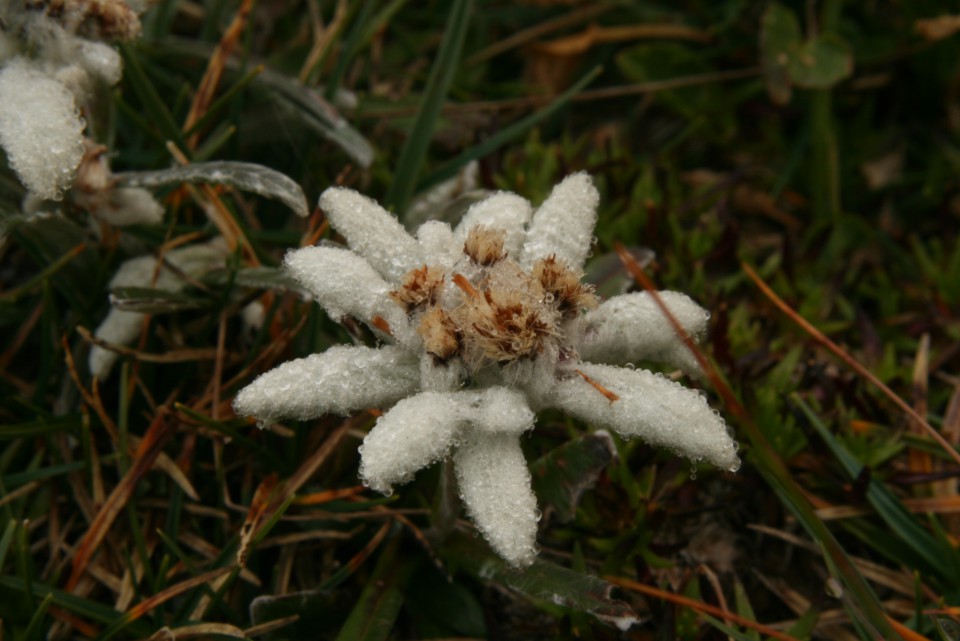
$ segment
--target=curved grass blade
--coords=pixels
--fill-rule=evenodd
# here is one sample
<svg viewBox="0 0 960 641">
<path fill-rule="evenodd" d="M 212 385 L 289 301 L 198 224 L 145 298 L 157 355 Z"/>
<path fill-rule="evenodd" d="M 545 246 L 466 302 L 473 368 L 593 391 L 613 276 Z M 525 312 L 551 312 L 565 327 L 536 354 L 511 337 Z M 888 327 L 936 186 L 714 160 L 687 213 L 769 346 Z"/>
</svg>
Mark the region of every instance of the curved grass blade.
<svg viewBox="0 0 960 641">
<path fill-rule="evenodd" d="M 390 541 L 382 552 L 375 568 L 364 589 L 337 637 L 337 641 L 383 641 L 389 637 L 404 600 L 404 587 L 412 575 L 417 562 L 415 559 L 398 556 L 400 538 L 395 530 Z"/>
<path fill-rule="evenodd" d="M 443 39 L 431 72 L 410 133 L 401 151 L 392 183 L 384 201 L 396 211 L 404 211 L 415 189 L 417 176 L 421 168 L 446 95 L 459 62 L 466 34 L 473 2 L 469 0 L 455 0 L 451 9 Z"/>
<path fill-rule="evenodd" d="M 175 167 L 156 171 L 128 172 L 115 175 L 123 185 L 145 187 L 154 187 L 182 183 L 204 183 L 223 184 L 279 201 L 291 208 L 299 217 L 306 217 L 310 214 L 305 195 L 299 185 L 287 176 L 277 171 L 258 164 L 232 161 L 212 161 Z"/>
<path fill-rule="evenodd" d="M 74 613 L 84 618 L 106 624 L 114 623 L 124 616 L 113 608 L 51 587 L 45 584 L 37 582 L 31 582 L 28 586 L 22 579 L 9 576 L 0 576 L 0 596 L 6 592 L 23 594 L 29 589 L 34 597 L 45 599 L 48 595 L 52 595 L 52 605 Z M 153 626 L 146 621 L 135 621 L 126 628 L 131 635 L 138 637 L 147 637 L 154 631 Z"/>
</svg>

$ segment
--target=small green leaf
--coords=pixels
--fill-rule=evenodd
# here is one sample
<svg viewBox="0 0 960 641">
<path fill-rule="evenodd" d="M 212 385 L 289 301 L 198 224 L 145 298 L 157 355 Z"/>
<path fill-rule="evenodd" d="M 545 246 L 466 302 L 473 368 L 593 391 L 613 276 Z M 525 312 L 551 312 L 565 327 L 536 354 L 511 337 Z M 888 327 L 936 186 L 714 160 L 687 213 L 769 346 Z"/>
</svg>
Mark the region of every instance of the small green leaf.
<svg viewBox="0 0 960 641">
<path fill-rule="evenodd" d="M 800 46 L 802 36 L 799 23 L 794 12 L 778 3 L 770 3 L 761 20 L 760 43 L 761 65 L 766 88 L 772 102 L 781 105 L 789 103 L 792 94 L 790 77 L 788 68 L 792 52 Z"/>
<path fill-rule="evenodd" d="M 417 177 L 420 171 L 456 70 L 459 66 L 460 57 L 470 20 L 474 0 L 455 0 L 452 4 L 440 48 L 436 55 L 424 93 L 419 105 L 412 129 L 401 151 L 396 168 L 396 172 L 385 202 L 398 211 L 404 211 L 415 189 Z"/>
<path fill-rule="evenodd" d="M 553 450 L 533 463 L 531 469 L 534 490 L 546 512 L 555 511 L 559 522 L 568 522 L 574 517 L 579 497 L 584 490 L 592 488 L 600 474 L 616 457 L 616 449 L 609 432 L 601 430 L 573 440 Z"/>
<path fill-rule="evenodd" d="M 788 69 L 791 81 L 797 86 L 810 89 L 825 89 L 831 87 L 850 75 L 853 69 L 852 55 L 849 45 L 841 38 L 833 34 L 824 34 L 803 43 L 789 58 Z"/>
</svg>

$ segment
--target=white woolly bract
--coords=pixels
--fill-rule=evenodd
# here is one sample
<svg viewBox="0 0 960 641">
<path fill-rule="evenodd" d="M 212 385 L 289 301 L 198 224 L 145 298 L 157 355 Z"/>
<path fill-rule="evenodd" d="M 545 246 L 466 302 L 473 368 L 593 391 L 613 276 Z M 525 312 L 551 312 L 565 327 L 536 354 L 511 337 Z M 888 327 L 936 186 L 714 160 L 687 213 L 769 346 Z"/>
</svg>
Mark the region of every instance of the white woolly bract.
<svg viewBox="0 0 960 641">
<path fill-rule="evenodd" d="M 410 331 L 409 323 L 403 310 L 389 298 L 388 293 L 392 288 L 365 260 L 348 250 L 331 247 L 313 246 L 289 252 L 284 261 L 284 268 L 316 297 L 317 301 L 335 321 L 348 314 L 368 323 L 377 316 L 384 319 L 398 339 L 408 339 Z"/>
<path fill-rule="evenodd" d="M 592 242 L 592 234 L 597 218 L 596 210 L 599 203 L 599 194 L 588 174 L 581 172 L 569 176 L 559 183 L 534 214 L 528 232 L 520 262 L 525 269 L 530 269 L 536 261 L 553 255 L 571 269 L 576 270 L 582 269 Z"/>
<path fill-rule="evenodd" d="M 46 199 L 60 199 L 64 189 L 68 188 L 83 155 L 83 135 L 84 124 L 77 111 L 72 94 L 61 84 L 50 78 L 24 59 L 18 58 L 7 63 L 0 72 L 0 142 L 6 151 L 10 163 L 26 187 L 35 194 Z"/>
<path fill-rule="evenodd" d="M 142 256 L 125 261 L 113 276 L 109 285 L 111 289 L 126 287 L 152 288 L 171 292 L 180 290 L 185 284 L 182 279 L 152 256 Z M 194 245 L 171 250 L 165 256 L 165 260 L 178 269 L 190 276 L 196 276 L 222 263 L 226 254 L 224 244 L 218 239 L 205 244 Z M 95 336 L 109 343 L 128 346 L 139 335 L 145 314 L 112 308 L 104 320 L 96 329 Z M 106 379 L 118 357 L 116 353 L 95 345 L 91 349 L 88 361 L 90 371 L 97 378 Z"/>
<path fill-rule="evenodd" d="M 498 192 L 470 207 L 455 231 L 454 242 L 461 251 L 468 234 L 475 226 L 480 225 L 505 232 L 504 249 L 508 254 L 515 257 L 519 255 L 522 246 L 527 236 L 526 227 L 532 217 L 532 207 L 527 200 L 515 194 L 507 192 Z"/>
<path fill-rule="evenodd" d="M 584 339 L 579 349 L 580 357 L 586 361 L 614 364 L 624 364 L 641 360 L 652 360 L 666 363 L 690 373 L 700 373 L 700 367 L 690 350 L 677 334 L 662 310 L 650 294 L 643 292 L 618 296 L 605 301 L 597 309 L 589 311 L 582 320 Z M 677 292 L 663 291 L 657 295 L 688 335 L 696 342 L 706 331 L 709 314 L 686 295 Z"/>
<path fill-rule="evenodd" d="M 391 282 L 397 282 L 404 273 L 423 264 L 423 258 L 416 240 L 410 236 L 396 218 L 374 201 L 352 190 L 341 188 L 329 188 L 320 196 L 319 205 L 326 214 L 332 226 L 345 237 L 351 249 L 365 259 L 374 269 Z"/>
<path fill-rule="evenodd" d="M 108 190 L 99 198 L 91 200 L 89 210 L 92 215 L 101 220 L 115 226 L 125 226 L 139 224 L 155 225 L 162 221 L 164 210 L 149 191 L 141 188 L 117 188 Z"/>
<path fill-rule="evenodd" d="M 576 373 L 557 384 L 553 391 L 551 405 L 585 421 L 610 428 L 627 438 L 638 437 L 651 444 L 666 447 L 695 461 L 706 460 L 720 468 L 735 471 L 739 466 L 736 446 L 723 420 L 707 403 L 703 395 L 646 370 L 633 370 L 612 366 L 580 363 L 577 370 L 619 398 L 613 401 Z"/>
<path fill-rule="evenodd" d="M 425 264 L 437 266 L 445 270 L 451 268 L 462 255 L 462 243 L 459 248 L 454 239 L 453 232 L 448 223 L 440 221 L 427 221 L 417 229 L 417 239 Z"/>
<path fill-rule="evenodd" d="M 377 423 L 365 439 L 361 449 L 362 459 L 360 474 L 366 484 L 375 490 L 390 493 L 393 485 L 409 481 L 415 472 L 448 455 L 451 449 L 471 433 L 501 433 L 515 436 L 533 427 L 535 416 L 528 406 L 525 397 L 518 392 L 499 387 L 473 391 L 443 392 L 423 392 L 401 401 L 378 419 Z"/>
<path fill-rule="evenodd" d="M 390 494 L 393 485 L 409 481 L 417 471 L 448 455 L 464 421 L 461 403 L 455 394 L 438 392 L 423 392 L 412 397 L 404 399 L 378 419 L 377 423 L 365 438 L 360 450 L 362 457 L 359 473 L 365 484 L 377 491 Z"/>
<path fill-rule="evenodd" d="M 76 44 L 77 61 L 87 72 L 111 86 L 117 84 L 122 76 L 122 62 L 119 53 L 112 47 L 103 43 L 78 38 Z"/>
<path fill-rule="evenodd" d="M 115 309 L 111 309 L 95 331 L 95 336 L 101 339 L 117 345 L 127 345 L 133 342 L 140 334 L 145 315 L 141 313 Z M 106 379 L 118 358 L 117 353 L 95 345 L 91 349 L 88 359 L 89 370 L 93 376 L 102 380 Z"/>
<path fill-rule="evenodd" d="M 364 408 L 386 406 L 414 393 L 419 384 L 418 365 L 404 350 L 389 346 L 376 349 L 364 347 L 340 346 L 331 348 L 322 353 L 285 363 L 259 377 L 239 392 L 234 402 L 234 409 L 239 416 L 257 416 L 261 426 L 283 418 L 305 420 L 331 413 L 344 414 Z"/>
<path fill-rule="evenodd" d="M 497 553 L 510 563 L 517 566 L 528 566 L 536 556 L 536 534 L 539 517 L 535 496 L 532 491 L 530 474 L 517 437 L 512 435 L 475 432 L 471 434 L 455 453 L 454 462 L 461 497 L 471 518 Z"/>
</svg>

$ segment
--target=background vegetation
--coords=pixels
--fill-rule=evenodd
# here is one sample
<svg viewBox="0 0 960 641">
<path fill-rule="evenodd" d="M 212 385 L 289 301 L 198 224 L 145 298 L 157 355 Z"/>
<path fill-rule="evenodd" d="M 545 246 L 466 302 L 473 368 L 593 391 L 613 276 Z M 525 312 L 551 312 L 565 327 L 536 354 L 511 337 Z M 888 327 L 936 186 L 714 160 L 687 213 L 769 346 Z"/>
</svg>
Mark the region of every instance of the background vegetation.
<svg viewBox="0 0 960 641">
<path fill-rule="evenodd" d="M 588 278 L 606 295 L 643 284 L 688 292 L 714 314 L 703 354 L 716 366 L 705 391 L 737 435 L 745 463 L 736 475 L 700 468 L 634 441 L 607 449 L 587 425 L 548 413 L 525 443 L 542 509 L 540 562 L 523 573 L 504 567 L 458 515 L 447 475 L 434 467 L 387 499 L 357 486 L 357 447 L 374 413 L 259 429 L 231 413 L 232 394 L 262 370 L 357 336 L 287 289 L 276 268 L 286 249 L 332 236 L 318 210 L 301 220 L 280 203 L 217 185 L 164 187 L 165 225 L 157 228 L 95 229 L 80 209 L 29 221 L 19 214 L 23 191 L 9 169 L 0 176 L 0 204 L 8 237 L 0 252 L 0 617 L 7 639 L 251 637 L 271 639 L 489 638 L 494 639 L 959 639 L 960 421 L 960 102 L 960 5 L 952 2 L 662 2 L 442 1 L 211 0 L 203 3 L 161 1 L 145 14 L 143 39 L 124 46 L 125 80 L 86 108 L 91 138 L 108 145 L 116 172 L 216 160 L 256 162 L 291 176 L 312 202 L 331 183 L 355 187 L 413 219 L 419 195 L 448 179 L 454 188 L 427 212 L 454 221 L 480 189 L 510 189 L 538 203 L 565 173 L 587 169 L 604 195 Z M 95 385 L 86 370 L 90 333 L 109 310 L 107 281 L 126 258 L 229 233 L 238 247 L 224 268 L 194 278 L 182 293 L 124 291 L 115 299 L 152 317 L 110 378 Z M 255 300 L 264 306 L 262 324 L 244 324 L 240 310 Z"/>
</svg>

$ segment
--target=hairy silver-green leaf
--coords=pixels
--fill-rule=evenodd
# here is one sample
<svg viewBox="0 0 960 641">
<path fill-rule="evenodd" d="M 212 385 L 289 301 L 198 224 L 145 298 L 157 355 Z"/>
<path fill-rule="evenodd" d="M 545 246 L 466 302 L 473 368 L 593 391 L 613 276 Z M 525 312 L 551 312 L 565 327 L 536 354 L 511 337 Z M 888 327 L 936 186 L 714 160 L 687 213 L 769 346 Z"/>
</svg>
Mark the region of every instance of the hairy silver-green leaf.
<svg viewBox="0 0 960 641">
<path fill-rule="evenodd" d="M 357 164 L 364 168 L 369 167 L 373 159 L 374 151 L 370 143 L 339 114 L 336 109 L 317 92 L 281 74 L 266 70 L 258 79 L 258 84 L 265 84 L 270 91 L 270 97 L 274 102 L 295 114 L 309 127 L 320 135 L 341 147 Z"/>
<path fill-rule="evenodd" d="M 212 285 L 224 285 L 231 281 L 240 286 L 258 289 L 265 289 L 296 292 L 301 295 L 309 294 L 294 278 L 281 268 L 264 266 L 237 269 L 234 275 L 229 269 L 220 269 L 209 272 L 201 278 L 204 283 Z"/>
<path fill-rule="evenodd" d="M 534 489 L 545 512 L 554 511 L 561 522 L 568 522 L 573 518 L 581 493 L 585 490 L 592 488 L 600 474 L 616 457 L 616 449 L 610 434 L 603 429 L 591 434 L 584 435 L 550 451 L 531 465 Z"/>
<path fill-rule="evenodd" d="M 185 182 L 192 183 L 210 183 L 226 185 L 280 201 L 289 207 L 300 217 L 309 216 L 309 209 L 305 195 L 299 185 L 284 174 L 264 166 L 252 163 L 225 161 L 214 161 L 170 168 L 156 171 L 130 172 L 116 175 L 122 184 L 130 186 L 154 187 Z"/>
<path fill-rule="evenodd" d="M 624 631 L 640 619 L 628 603 L 610 597 L 613 585 L 596 577 L 582 573 L 542 560 L 537 560 L 529 567 L 522 569 L 512 567 L 505 561 L 492 553 L 475 537 L 456 535 L 444 548 L 441 553 L 451 564 L 455 564 L 481 580 L 500 584 L 530 597 L 591 614 L 603 621 Z"/>
<path fill-rule="evenodd" d="M 111 304 L 114 308 L 125 311 L 154 314 L 159 313 L 169 313 L 177 311 L 207 307 L 211 304 L 210 300 L 178 292 L 172 292 L 156 289 L 137 287 L 121 287 L 113 290 L 110 295 Z"/>
</svg>

